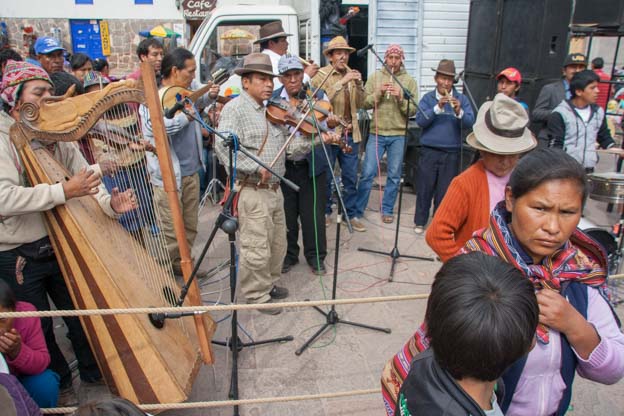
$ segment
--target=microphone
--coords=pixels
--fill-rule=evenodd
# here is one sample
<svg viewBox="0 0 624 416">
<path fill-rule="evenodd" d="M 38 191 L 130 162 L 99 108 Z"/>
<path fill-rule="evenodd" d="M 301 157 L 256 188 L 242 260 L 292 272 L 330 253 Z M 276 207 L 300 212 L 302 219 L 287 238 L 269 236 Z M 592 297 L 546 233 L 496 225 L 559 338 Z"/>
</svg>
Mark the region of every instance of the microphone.
<svg viewBox="0 0 624 416">
<path fill-rule="evenodd" d="M 176 113 L 184 108 L 185 102 L 183 101 L 178 101 L 170 108 L 166 109 L 164 114 L 167 119 L 173 119 Z"/>
<path fill-rule="evenodd" d="M 159 329 L 163 328 L 165 323 L 165 319 L 176 319 L 188 316 L 192 316 L 201 314 L 206 313 L 203 311 L 193 311 L 189 312 L 164 313 L 152 313 L 148 314 L 148 317 L 153 326 Z"/>
<path fill-rule="evenodd" d="M 463 69 L 461 72 L 456 75 L 455 76 L 453 82 L 454 83 L 458 83 L 460 79 L 462 79 L 463 76 L 465 71 Z"/>
<path fill-rule="evenodd" d="M 358 57 L 362 57 L 366 54 L 368 50 L 374 47 L 374 44 L 369 44 L 363 48 L 359 49 L 356 53 L 356 54 Z"/>
</svg>

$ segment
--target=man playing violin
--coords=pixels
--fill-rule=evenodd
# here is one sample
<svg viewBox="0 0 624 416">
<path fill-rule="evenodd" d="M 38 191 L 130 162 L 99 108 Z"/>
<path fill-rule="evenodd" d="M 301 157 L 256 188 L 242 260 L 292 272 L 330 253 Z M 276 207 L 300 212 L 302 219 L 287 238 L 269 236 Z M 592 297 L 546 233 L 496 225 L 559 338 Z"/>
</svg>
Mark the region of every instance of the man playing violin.
<svg viewBox="0 0 624 416">
<path fill-rule="evenodd" d="M 177 113 L 172 119 L 164 118 L 165 128 L 171 144 L 171 155 L 182 211 L 184 224 L 189 247 L 192 247 L 197 233 L 199 202 L 200 195 L 199 172 L 202 168 L 202 133 L 200 123 L 195 121 L 192 109 Z M 162 175 L 156 154 L 146 151 L 149 172 L 154 191 L 154 204 L 162 222 L 162 231 L 166 240 L 168 253 L 173 265 L 174 274 L 182 275 L 179 249 L 175 236 L 171 211 L 169 206 L 167 194 L 164 189 Z M 162 62 L 162 88 L 158 91 L 161 100 L 169 88 L 198 89 L 194 78 L 196 63 L 193 54 L 185 48 L 176 48 L 166 54 Z M 151 144 L 155 145 L 149 113 L 147 107 L 142 105 L 140 111 L 144 134 Z M 195 104 L 200 105 L 204 102 L 216 100 L 218 93 L 218 85 L 214 85 L 206 95 L 197 100 Z"/>
<path fill-rule="evenodd" d="M 274 285 L 280 279 L 282 263 L 286 252 L 286 229 L 283 197 L 278 178 L 242 153 L 236 152 L 235 172 L 228 172 L 236 178 L 236 188 L 239 192 L 238 207 L 240 245 L 239 278 L 241 292 L 248 303 L 268 303 L 288 297 L 288 289 Z M 235 70 L 236 74 L 241 76 L 242 91 L 240 95 L 225 105 L 221 113 L 219 130 L 237 136 L 238 144 L 254 154 L 268 165 L 275 159 L 272 169 L 279 175 L 285 174 L 285 155 L 279 153 L 282 146 L 286 143 L 287 131 L 285 127 L 268 122 L 264 102 L 272 97 L 273 91 L 273 79 L 276 75 L 272 71 L 271 61 L 265 53 L 251 53 L 244 58 L 243 66 Z M 223 165 L 228 166 L 228 150 L 222 141 L 217 141 L 214 149 Z M 310 143 L 295 143 L 287 149 L 294 154 L 309 152 Z M 282 309 L 263 309 L 259 312 L 275 315 L 280 313 Z M 305 148 L 298 151 L 297 146 L 301 146 Z"/>
<path fill-rule="evenodd" d="M 287 249 L 282 268 L 282 273 L 288 272 L 299 260 L 299 250 L 298 241 L 300 220 L 303 238 L 303 251 L 307 262 L 315 274 L 324 274 L 326 270 L 324 262 L 327 253 L 325 229 L 323 222 L 325 207 L 327 183 L 327 161 L 323 150 L 320 146 L 307 153 L 294 153 L 288 149 L 286 153 L 286 170 L 285 177 L 299 186 L 301 191 L 295 192 L 282 184 L 287 231 Z M 279 60 L 278 66 L 282 87 L 274 91 L 272 99 L 283 100 L 294 106 L 301 106 L 303 113 L 308 107 L 303 88 L 304 70 L 303 65 L 297 57 L 285 55 Z M 340 139 L 334 132 L 322 132 L 324 142 Z M 318 91 L 312 100 L 330 102 L 324 91 Z M 311 137 L 304 137 L 303 133 L 297 132 L 293 142 L 304 141 L 309 142 Z M 337 124 L 336 116 L 330 113 L 326 122 L 331 126 Z M 330 152 L 332 148 L 328 147 L 326 151 Z M 319 143 L 317 136 L 315 144 Z"/>
<path fill-rule="evenodd" d="M 344 193 L 343 198 L 346 210 L 354 230 L 365 231 L 363 224 L 356 219 L 356 201 L 357 193 L 356 189 L 358 161 L 358 150 L 361 134 L 357 121 L 357 112 L 363 105 L 365 97 L 365 90 L 361 75 L 358 71 L 349 69 L 347 64 L 349 55 L 355 51 L 342 36 L 337 36 L 331 40 L 323 53 L 330 60 L 330 64 L 320 69 L 311 82 L 313 87 L 317 87 L 328 77 L 323 87 L 328 95 L 336 115 L 340 116 L 348 123 L 352 123 L 352 133 L 347 133 L 341 125 L 336 128 L 337 134 L 346 136 L 348 144 L 352 149 L 352 153 L 342 153 L 338 147 L 333 147 L 330 153 L 330 169 L 333 169 L 336 159 L 338 159 L 341 167 L 341 176 L 344 187 Z M 328 217 L 331 213 L 331 184 L 329 184 L 327 197 L 326 212 Z M 329 225 L 329 218 L 326 218 L 326 225 Z"/>
</svg>

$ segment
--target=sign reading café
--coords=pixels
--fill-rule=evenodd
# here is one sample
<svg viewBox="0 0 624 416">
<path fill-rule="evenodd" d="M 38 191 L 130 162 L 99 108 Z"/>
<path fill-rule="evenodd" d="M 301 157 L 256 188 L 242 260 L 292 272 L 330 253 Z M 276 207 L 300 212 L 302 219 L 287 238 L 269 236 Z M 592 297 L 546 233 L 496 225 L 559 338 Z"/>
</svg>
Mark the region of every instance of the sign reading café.
<svg viewBox="0 0 624 416">
<path fill-rule="evenodd" d="M 183 0 L 182 4 L 183 14 L 185 19 L 190 20 L 202 20 L 208 16 L 209 12 L 215 8 L 216 4 L 216 0 Z"/>
</svg>

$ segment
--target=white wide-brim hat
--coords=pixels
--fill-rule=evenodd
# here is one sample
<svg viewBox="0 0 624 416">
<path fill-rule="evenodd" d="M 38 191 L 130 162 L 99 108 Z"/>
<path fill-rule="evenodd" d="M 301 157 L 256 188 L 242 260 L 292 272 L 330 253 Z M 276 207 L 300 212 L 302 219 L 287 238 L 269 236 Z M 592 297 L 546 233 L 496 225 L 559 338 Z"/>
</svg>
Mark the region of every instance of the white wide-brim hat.
<svg viewBox="0 0 624 416">
<path fill-rule="evenodd" d="M 466 140 L 469 145 L 476 149 L 500 155 L 508 155 L 524 153 L 536 147 L 537 141 L 528 127 L 529 119 L 527 112 L 517 101 L 499 92 L 492 101 L 484 102 L 479 110 L 476 121 L 473 127 L 473 132 L 469 134 Z"/>
</svg>

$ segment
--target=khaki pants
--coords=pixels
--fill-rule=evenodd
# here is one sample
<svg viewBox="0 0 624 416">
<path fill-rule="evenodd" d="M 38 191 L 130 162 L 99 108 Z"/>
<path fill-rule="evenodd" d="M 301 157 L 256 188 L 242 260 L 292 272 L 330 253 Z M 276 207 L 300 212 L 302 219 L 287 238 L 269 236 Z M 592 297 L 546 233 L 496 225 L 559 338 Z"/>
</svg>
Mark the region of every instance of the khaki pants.
<svg viewBox="0 0 624 416">
<path fill-rule="evenodd" d="M 199 174 L 182 177 L 182 187 L 179 191 L 178 196 L 181 206 L 187 241 L 191 250 L 197 234 L 199 201 L 200 197 L 199 192 Z M 167 195 L 163 187 L 154 186 L 154 203 L 161 222 L 160 226 L 166 242 L 169 256 L 174 266 L 174 272 L 181 274 L 180 265 L 180 256 L 178 244 L 175 235 L 172 216 Z"/>
<path fill-rule="evenodd" d="M 286 251 L 286 230 L 282 190 L 260 189 L 256 190 L 252 187 L 245 187 L 240 193 L 238 204 L 240 236 L 239 285 L 242 293 L 249 303 L 264 303 L 271 299 L 269 293 L 275 283 L 280 278 L 282 264 Z"/>
</svg>

